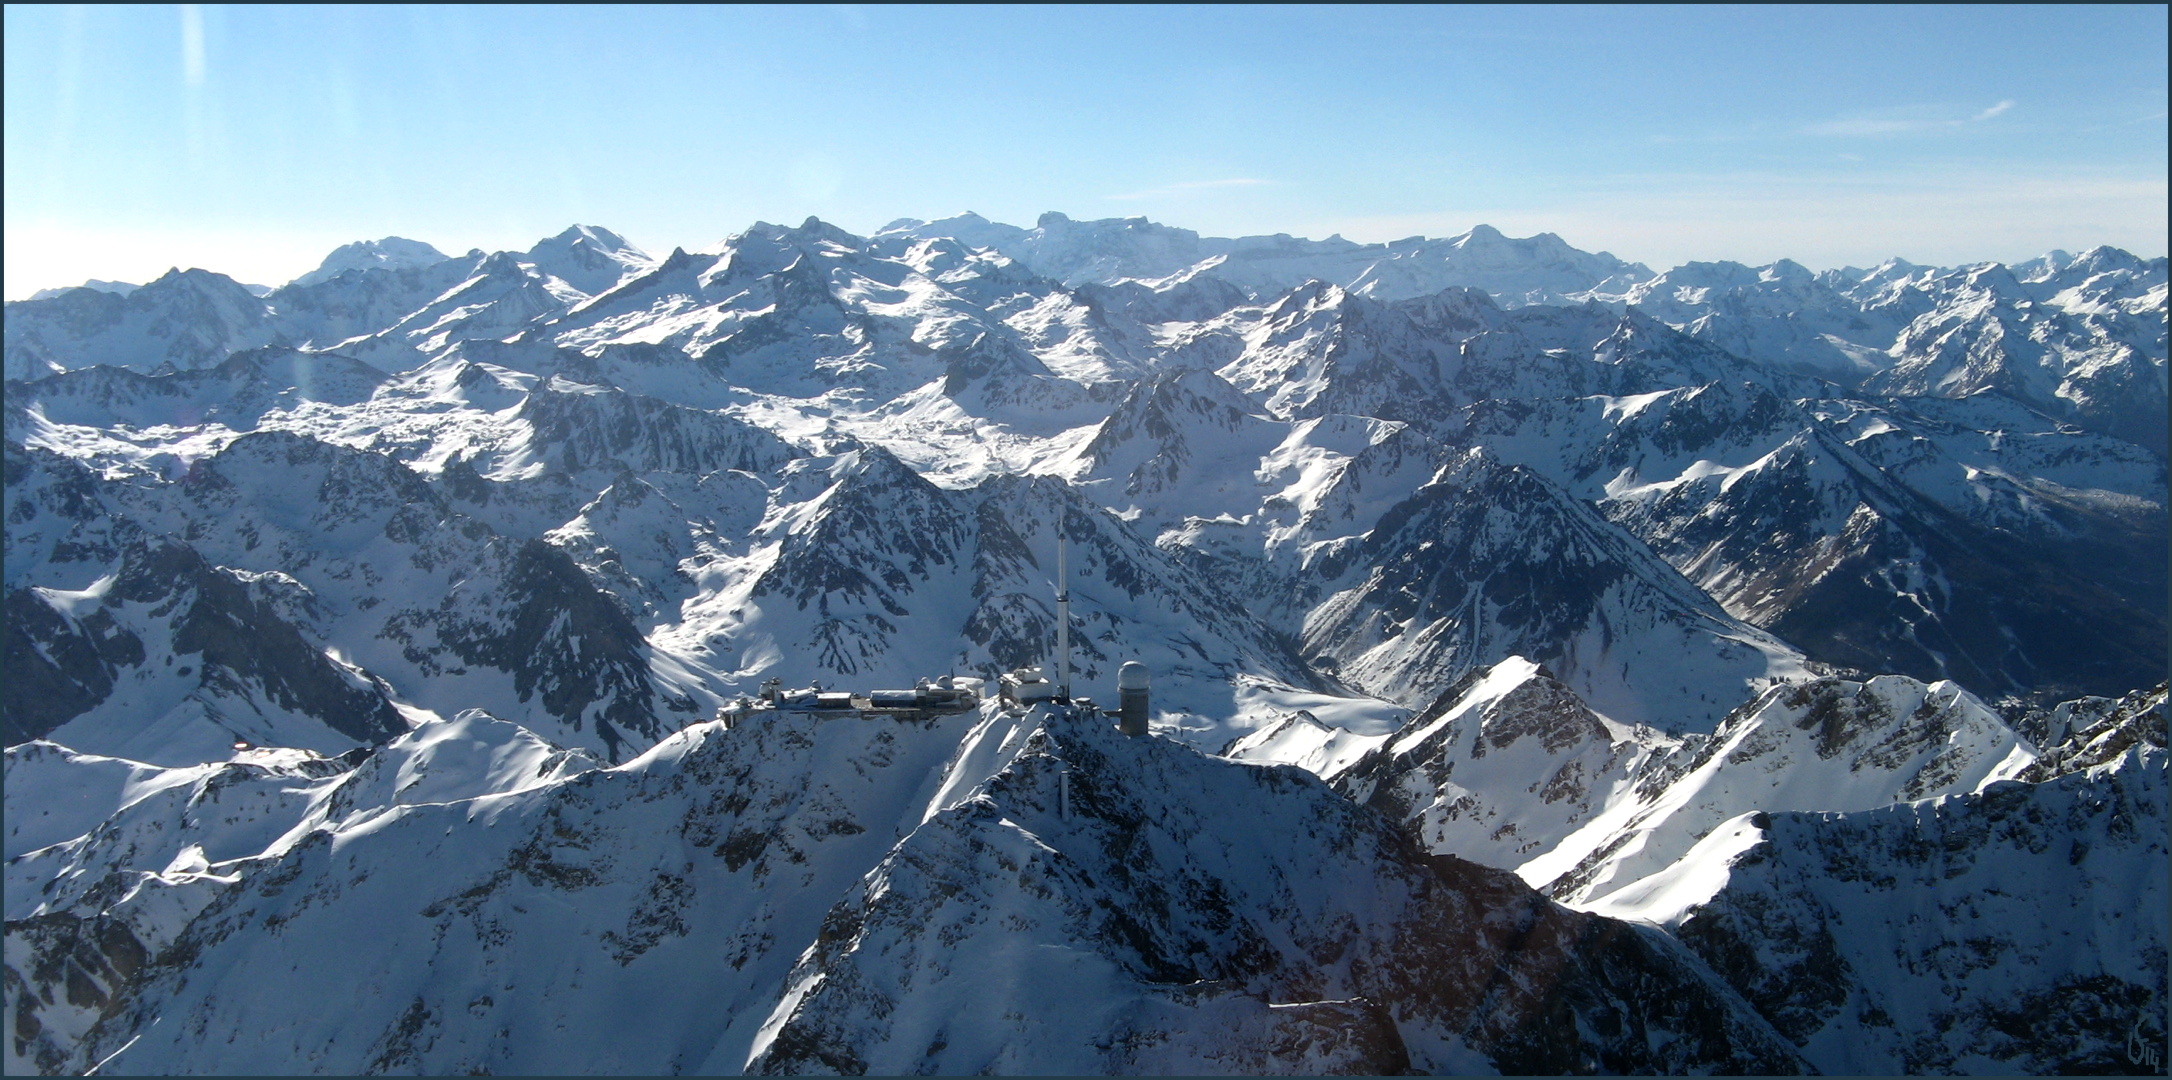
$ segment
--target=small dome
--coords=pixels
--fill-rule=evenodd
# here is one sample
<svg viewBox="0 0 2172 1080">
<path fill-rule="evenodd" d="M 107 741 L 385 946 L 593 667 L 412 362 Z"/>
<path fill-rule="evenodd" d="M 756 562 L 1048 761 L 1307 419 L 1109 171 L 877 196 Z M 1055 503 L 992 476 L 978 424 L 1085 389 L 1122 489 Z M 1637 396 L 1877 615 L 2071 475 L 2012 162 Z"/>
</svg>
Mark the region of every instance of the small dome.
<svg viewBox="0 0 2172 1080">
<path fill-rule="evenodd" d="M 1149 688 L 1149 675 L 1147 667 L 1138 661 L 1126 661 L 1120 666 L 1117 678 L 1119 690 L 1144 690 Z"/>
</svg>

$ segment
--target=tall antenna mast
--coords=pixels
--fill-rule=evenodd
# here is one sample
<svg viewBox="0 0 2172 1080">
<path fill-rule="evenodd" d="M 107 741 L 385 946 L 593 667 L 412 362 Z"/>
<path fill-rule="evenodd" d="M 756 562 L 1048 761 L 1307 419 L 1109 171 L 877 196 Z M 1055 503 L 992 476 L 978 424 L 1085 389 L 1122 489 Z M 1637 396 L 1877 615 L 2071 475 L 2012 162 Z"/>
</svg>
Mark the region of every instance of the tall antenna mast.
<svg viewBox="0 0 2172 1080">
<path fill-rule="evenodd" d="M 1070 696 L 1070 644 L 1068 575 L 1065 540 L 1059 515 L 1058 535 L 1056 540 L 1057 566 L 1056 596 L 1058 619 L 1058 666 L 1057 697 L 1067 702 Z"/>
</svg>

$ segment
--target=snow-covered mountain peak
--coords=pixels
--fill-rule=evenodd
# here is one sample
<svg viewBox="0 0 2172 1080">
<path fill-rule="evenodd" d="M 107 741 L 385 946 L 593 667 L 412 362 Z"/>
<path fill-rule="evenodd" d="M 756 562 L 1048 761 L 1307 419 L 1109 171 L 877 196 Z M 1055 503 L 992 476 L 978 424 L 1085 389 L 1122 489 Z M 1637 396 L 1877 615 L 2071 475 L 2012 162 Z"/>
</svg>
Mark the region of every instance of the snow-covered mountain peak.
<svg viewBox="0 0 2172 1080">
<path fill-rule="evenodd" d="M 977 259 L 985 259 L 998 264 L 1008 264 L 1011 260 L 1001 254 L 972 247 L 953 237 L 937 237 L 921 238 L 903 238 L 908 245 L 896 256 L 899 260 L 932 277 L 954 272 Z"/>
<path fill-rule="evenodd" d="M 72 289 L 50 299 L 9 303 L 6 324 L 7 377 L 29 379 L 88 365 L 90 360 L 140 371 L 189 370 L 217 365 L 234 351 L 271 343 L 279 337 L 263 299 L 225 275 L 201 269 L 173 269 L 125 296 L 88 289 Z"/>
<path fill-rule="evenodd" d="M 457 802 L 489 795 L 513 793 L 545 785 L 606 764 L 582 751 L 558 747 L 527 729 L 478 709 L 469 709 L 447 719 L 430 719 L 395 739 L 370 756 L 343 785 L 339 798 L 345 807 L 366 808 Z"/>
<path fill-rule="evenodd" d="M 1636 798 L 1623 801 L 1543 857 L 1518 869 L 1527 880 L 1546 885 L 1550 894 L 1571 901 L 1596 901 L 1670 865 L 1719 824 L 1751 810 L 1847 812 L 1971 791 L 2023 775 L 2039 757 L 2035 747 L 1980 701 L 1950 681 L 1927 684 L 1902 676 L 1881 676 L 1862 683 L 1829 678 L 1771 690 L 1728 717 L 1715 732 L 1636 781 Z"/>
<path fill-rule="evenodd" d="M 1966 288 L 1979 291 L 2001 300 L 2026 302 L 2028 294 L 2012 270 L 2002 263 L 1988 263 L 1964 269 L 1960 276 L 1960 282 Z"/>
<path fill-rule="evenodd" d="M 310 285 L 330 280 L 350 271 L 380 269 L 392 270 L 419 269 L 445 261 L 451 258 L 427 243 L 389 235 L 379 240 L 358 241 L 341 246 L 329 254 L 317 268 L 294 279 L 290 285 Z"/>
<path fill-rule="evenodd" d="M 883 230 L 883 234 L 906 233 L 923 237 L 952 237 L 973 248 L 1004 250 L 1024 237 L 1029 231 L 1015 226 L 993 222 L 972 210 L 954 216 L 925 222 L 914 221 L 910 224 L 895 222 Z"/>
<path fill-rule="evenodd" d="M 1491 866 L 1514 867 L 1545 853 L 1624 796 L 1639 769 L 1679 744 L 1649 729 L 1616 724 L 1594 712 L 1544 667 L 1518 655 L 1469 673 L 1369 753 L 1323 775 L 1339 790 L 1395 819 L 1429 852 L 1462 856 Z"/>
<path fill-rule="evenodd" d="M 1579 258 L 1612 258 L 1605 253 L 1587 254 L 1571 247 L 1558 234 L 1543 232 L 1524 238 L 1511 238 L 1492 226 L 1481 223 L 1459 236 L 1450 239 L 1447 244 L 1459 253 L 1481 259 L 1520 262 L 1531 260 L 1558 262 Z"/>
<path fill-rule="evenodd" d="M 2038 257 L 2013 264 L 2012 268 L 2018 277 L 2027 282 L 2035 283 L 2046 279 L 2057 273 L 2075 260 L 2073 254 L 2063 249 L 2053 249 Z"/>
<path fill-rule="evenodd" d="M 1257 506 L 1260 495 L 1254 475 L 1264 457 L 1287 436 L 1287 426 L 1260 415 L 1257 406 L 1220 376 L 1194 367 L 1161 371 L 1135 384 L 1081 450 L 1067 474 L 1073 482 L 1089 485 L 1109 506 L 1153 509 L 1148 524 L 1167 524 L 1189 515 L 1247 514 Z"/>
<path fill-rule="evenodd" d="M 1784 258 L 1759 270 L 1759 280 L 1769 282 L 1807 283 L 1815 278 L 1814 273 L 1792 260 Z"/>
<path fill-rule="evenodd" d="M 1285 327 L 1292 322 L 1318 312 L 1341 308 L 1351 303 L 1351 293 L 1341 286 L 1328 281 L 1310 279 L 1293 287 L 1265 307 L 1263 313 L 1268 326 Z"/>
<path fill-rule="evenodd" d="M 2064 278 L 2093 276 L 2097 274 L 2119 271 L 2142 273 L 2154 272 L 2160 281 L 2164 272 L 2161 260 L 2145 261 L 2127 251 L 2107 245 L 2099 245 L 2070 258 L 2056 269 L 2055 276 Z"/>
<path fill-rule="evenodd" d="M 2040 724 L 2031 730 L 2040 737 L 2040 757 L 2023 774 L 2024 779 L 2041 780 L 2071 772 L 2100 768 L 2135 748 L 2163 750 L 2167 744 L 2167 693 L 2164 683 L 2156 687 L 2132 692 L 2117 699 L 2092 696 L 2061 703 L 2040 717 Z"/>
<path fill-rule="evenodd" d="M 797 226 L 757 222 L 733 240 L 740 242 L 749 239 L 759 239 L 774 244 L 801 250 L 820 250 L 821 245 L 831 245 L 855 252 L 865 245 L 865 239 L 811 215 Z"/>
<path fill-rule="evenodd" d="M 84 288 L 125 297 L 141 286 L 132 283 L 91 278 L 79 285 L 40 289 L 35 291 L 28 299 L 33 300 L 44 300 L 56 297 L 74 288 Z"/>
<path fill-rule="evenodd" d="M 1654 276 L 1648 268 L 1616 259 L 1608 253 L 1586 253 L 1572 247 L 1554 233 L 1542 233 L 1526 238 L 1511 238 L 1483 223 L 1461 235 L 1440 242 L 1419 238 L 1383 246 L 1384 257 L 1350 282 L 1352 290 L 1390 301 L 1435 293 L 1448 286 L 1477 286 L 1511 307 L 1535 303 L 1557 303 L 1571 297 L 1596 296 L 1618 297 L 1636 283 Z"/>
<path fill-rule="evenodd" d="M 1507 236 L 1488 224 L 1480 223 L 1450 241 L 1451 245 L 1460 249 L 1472 247 L 1485 247 L 1508 242 Z M 1424 237 L 1414 237 L 1415 241 Z M 1553 234 L 1543 234 L 1549 237 Z"/>
<path fill-rule="evenodd" d="M 1554 237 L 1215 238 L 1145 220 L 1045 217 L 1026 230 L 968 215 L 856 236 L 821 221 L 751 227 L 713 249 L 651 260 L 608 230 L 579 225 L 522 250 L 359 267 L 263 296 L 204 271 L 7 305 L 6 506 L 10 1068 L 234 1071 L 280 1064 L 355 1071 L 878 1069 L 1573 1070 L 2098 1067 L 2102 1045 L 2002 1018 L 2126 1016 L 2162 1003 L 2162 928 L 2132 913 L 2161 892 L 2163 761 L 2163 641 L 2163 408 L 2165 263 L 2107 249 L 2019 264 L 1807 272 L 1795 264 L 1692 263 L 1657 275 Z M 858 692 L 1051 662 L 1060 591 L 1068 594 L 1073 683 L 1104 703 L 1126 661 L 1153 672 L 1148 739 L 1110 733 L 1106 719 L 997 708 L 922 719 L 718 708 L 769 680 Z M 991 986 L 1063 987 L 1005 998 L 1043 1025 L 1024 1034 L 987 1006 Z M 1952 903 L 2006 912 L 2028 933 L 1976 928 Z"/>
<path fill-rule="evenodd" d="M 575 224 L 552 237 L 540 242 L 538 246 L 553 243 L 569 247 L 577 245 L 588 245 L 604 251 L 623 251 L 639 253 L 639 249 L 623 237 L 608 229 L 598 226 Z"/>
<path fill-rule="evenodd" d="M 525 254 L 525 262 L 541 272 L 570 284 L 587 298 L 606 292 L 628 277 L 645 272 L 656 264 L 656 260 L 615 233 L 594 226 L 574 225 L 556 236 L 540 241 Z"/>
<path fill-rule="evenodd" d="M 1213 372 L 1192 368 L 1176 368 L 1154 374 L 1135 384 L 1106 419 L 1084 451 L 1086 456 L 1099 462 L 1115 451 L 1118 445 L 1142 436 L 1159 440 L 1182 439 L 1184 430 L 1200 422 L 1216 428 L 1233 429 L 1256 411 L 1253 403 L 1234 387 Z"/>
<path fill-rule="evenodd" d="M 257 298 L 246 287 L 224 274 L 200 268 L 182 269 L 175 266 L 145 285 L 129 292 L 127 297 L 148 290 L 180 294 L 194 294 L 230 303 L 247 304 L 240 297 Z"/>
</svg>

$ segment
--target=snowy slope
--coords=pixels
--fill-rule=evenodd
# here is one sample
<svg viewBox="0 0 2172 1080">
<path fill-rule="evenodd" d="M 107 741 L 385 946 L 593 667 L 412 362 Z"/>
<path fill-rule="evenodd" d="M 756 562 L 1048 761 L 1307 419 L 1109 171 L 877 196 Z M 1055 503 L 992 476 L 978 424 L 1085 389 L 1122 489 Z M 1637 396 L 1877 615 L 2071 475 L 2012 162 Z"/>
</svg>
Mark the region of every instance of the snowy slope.
<svg viewBox="0 0 2172 1080">
<path fill-rule="evenodd" d="M 1873 403 L 1841 400 L 1794 404 L 1760 386 L 1719 382 L 1669 391 L 1549 402 L 1485 402 L 1465 409 L 1454 442 L 1480 445 L 1547 475 L 1627 529 L 1740 618 L 1770 630 L 1826 663 L 1961 681 L 1983 695 L 2036 686 L 2058 694 L 2115 692 L 2151 678 L 2164 632 L 2161 612 L 2135 599 L 2161 590 L 2163 521 L 2162 458 L 2138 446 L 2062 425 L 2003 396 Z"/>
<path fill-rule="evenodd" d="M 5 324 L 5 370 L 8 379 L 35 379 L 57 371 L 102 363 L 149 373 L 168 366 L 184 370 L 218 365 L 234 352 L 276 342 L 278 334 L 268 318 L 265 302 L 227 276 L 200 269 L 173 270 L 125 295 L 79 288 L 48 299 L 8 303 Z"/>
<path fill-rule="evenodd" d="M 1577 695 L 1542 667 L 1520 657 L 1512 657 L 1464 678 L 1362 758 L 1331 762 L 1317 772 L 1342 792 L 1400 822 L 1426 850 L 1500 867 L 1515 867 L 1551 851 L 1580 826 L 1627 797 L 1642 768 L 1678 749 L 1680 743 L 1648 728 L 1629 728 L 1592 712 Z"/>
<path fill-rule="evenodd" d="M 2141 958 L 2110 956 L 2139 903 L 2162 905 L 2164 848 L 2133 839 L 2162 805 L 2163 687 L 2164 593 L 2165 457 L 2136 417 L 2162 418 L 2164 265 L 2106 248 L 2019 264 L 1828 271 L 1693 262 L 1662 274 L 1539 238 L 1215 239 L 1141 220 L 1003 225 L 969 216 L 857 236 L 812 218 L 653 259 L 607 230 L 579 225 L 524 250 L 445 255 L 382 240 L 276 291 L 179 271 L 134 291 L 73 290 L 7 307 L 6 510 L 9 1069 L 204 1071 L 1501 1071 L 2036 1070 L 2116 1066 L 2105 1031 L 2162 1007 L 2162 920 L 2134 930 Z M 1152 740 L 994 710 L 929 722 L 776 716 L 728 731 L 705 721 L 766 679 L 861 691 L 1051 660 L 1058 584 L 1071 592 L 1074 686 L 1107 704 L 1124 660 L 1153 673 Z M 1973 931 L 1965 911 L 1999 912 L 2012 928 Z M 1073 574 L 1052 581 L 1059 534 Z"/>
<path fill-rule="evenodd" d="M 1385 301 L 1436 294 L 1449 287 L 1479 287 L 1509 306 L 1557 302 L 1578 294 L 1620 295 L 1652 273 L 1643 266 L 1576 250 L 1551 233 L 1514 240 L 1483 224 L 1458 237 L 1435 240 L 1418 237 L 1386 244 L 1357 244 L 1337 236 L 1321 242 L 1283 235 L 1218 239 L 1136 218 L 1078 221 L 1051 211 L 1030 230 L 996 224 L 971 213 L 933 222 L 899 223 L 889 231 L 920 237 L 950 237 L 970 246 L 993 249 L 1067 285 L 1112 284 L 1128 279 L 1163 279 L 1204 272 L 1265 297 L 1314 281 L 1349 287 L 1354 292 Z"/>
<path fill-rule="evenodd" d="M 50 737 L 73 748 L 174 766 L 221 758 L 236 741 L 334 753 L 399 735 L 408 726 L 389 699 L 387 686 L 313 643 L 281 609 L 311 606 L 309 591 L 284 573 L 250 574 L 212 566 L 186 544 L 156 541 L 124 550 L 115 571 L 81 591 L 11 588 L 6 601 L 10 670 L 6 725 L 9 744 Z"/>
<path fill-rule="evenodd" d="M 2139 746 L 2092 768 L 2037 784 L 1998 783 L 1977 792 L 1853 813 L 1750 814 L 1728 821 L 1668 870 L 1595 906 L 1597 912 L 1665 924 L 1773 1021 L 1822 1072 L 1843 1073 L 2141 1071 L 2140 1050 L 2162 1049 L 2168 905 L 2164 750 Z"/>
<path fill-rule="evenodd" d="M 1306 616 L 1302 638 L 1307 655 L 1327 658 L 1342 679 L 1371 692 L 1407 701 L 1429 699 L 1472 670 L 1516 654 L 1541 660 L 1601 711 L 1622 721 L 1679 729 L 1707 729 L 1745 694 L 1802 674 L 1801 657 L 1784 643 L 1734 619 L 1628 535 L 1529 470 L 1502 464 L 1481 449 L 1448 461 L 1422 488 L 1391 508 L 1364 536 L 1309 551 L 1305 570 L 1324 583 L 1325 599 Z"/>
<path fill-rule="evenodd" d="M 697 709 L 688 693 L 707 693 L 703 679 L 655 653 L 619 604 L 597 589 L 564 552 L 537 539 L 517 540 L 454 511 L 418 474 L 380 455 L 330 446 L 279 431 L 244 435 L 173 483 L 152 476 L 99 486 L 136 536 L 188 535 L 190 548 L 217 569 L 206 580 L 274 581 L 293 599 L 289 610 L 240 635 L 245 655 L 271 648 L 280 655 L 331 655 L 346 676 L 406 704 L 448 714 L 480 706 L 566 740 L 621 758 L 645 746 Z M 77 527 L 55 525 L 14 550 L 25 585 L 84 590 L 127 552 L 82 551 Z M 189 638 L 174 637 L 173 652 L 146 656 L 158 670 L 186 662 Z"/>
<path fill-rule="evenodd" d="M 296 278 L 290 284 L 306 286 L 333 279 L 352 271 L 419 269 L 446 261 L 448 257 L 429 244 L 400 237 L 386 237 L 376 241 L 358 241 L 341 246 L 328 255 L 317 268 Z"/>
<path fill-rule="evenodd" d="M 1499 874 L 1410 852 L 1384 823 L 1300 772 L 1217 762 L 1170 743 L 1122 738 L 1099 723 L 988 712 L 921 725 L 844 717 L 690 729 L 625 767 L 449 802 L 346 804 L 372 764 L 319 780 L 235 771 L 228 783 L 294 788 L 243 817 L 263 824 L 261 857 L 173 863 L 144 873 L 119 913 L 86 917 L 82 903 L 56 896 L 10 928 L 10 1005 L 36 1020 L 21 1055 L 42 1066 L 170 1071 L 793 1071 L 860 1066 L 876 1071 L 1394 1072 L 1403 1069 L 1762 1071 L 1800 1066 L 1773 1031 L 1664 937 L 1560 909 Z M 72 1010 L 55 991 L 39 963 L 75 950 L 100 969 Z M 232 835 L 241 817 L 184 817 L 175 840 Z M 177 934 L 147 947 L 153 907 L 189 913 Z M 354 952 L 356 936 L 405 946 Z M 204 792 L 209 777 L 150 800 Z M 329 963 L 353 976 L 328 982 L 314 974 Z M 644 1033 L 641 1039 L 595 1039 L 596 1030 Z"/>
<path fill-rule="evenodd" d="M 1722 823 L 1750 810 L 1844 812 L 1981 789 L 1990 783 L 2019 776 L 2036 758 L 2036 749 L 1998 716 L 1951 682 L 1927 685 L 1899 676 L 1883 676 L 1863 683 L 1832 679 L 1772 690 L 1739 710 L 1715 732 L 1661 761 L 1637 783 L 1636 797 L 1616 804 L 1549 852 L 1518 867 L 1518 872 L 1559 898 L 1586 903 L 1630 890 L 1646 875 L 1658 873 Z"/>
</svg>

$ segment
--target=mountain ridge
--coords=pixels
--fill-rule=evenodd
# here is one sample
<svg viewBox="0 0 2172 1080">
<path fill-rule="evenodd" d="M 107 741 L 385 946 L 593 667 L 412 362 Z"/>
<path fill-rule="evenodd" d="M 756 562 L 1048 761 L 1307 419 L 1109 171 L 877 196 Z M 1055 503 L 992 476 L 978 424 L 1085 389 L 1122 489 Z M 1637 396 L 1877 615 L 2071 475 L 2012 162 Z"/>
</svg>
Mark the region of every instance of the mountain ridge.
<svg viewBox="0 0 2172 1080">
<path fill-rule="evenodd" d="M 2166 455 L 2140 423 L 2164 399 L 2164 263 L 2109 249 L 1963 267 L 1694 263 L 1664 271 L 1482 227 L 1446 240 L 1215 238 L 1143 220 L 1044 216 L 1029 230 L 972 217 L 899 222 L 865 238 L 812 217 L 653 258 L 602 227 L 575 226 L 520 251 L 444 253 L 383 239 L 336 251 L 321 272 L 264 294 L 202 269 L 7 305 L 5 445 L 9 1071 L 520 1070 L 1232 1072 L 2113 1070 L 2164 1004 L 2164 925 L 2123 913 L 2164 896 L 2162 674 Z M 1052 665 L 1064 606 L 1073 692 L 1108 704 L 1127 660 L 1152 673 L 1147 737 L 1123 736 L 1086 703 L 915 717 L 757 707 L 751 698 L 883 691 Z M 2004 913 L 1997 932 L 1971 930 L 1964 906 Z"/>
</svg>

